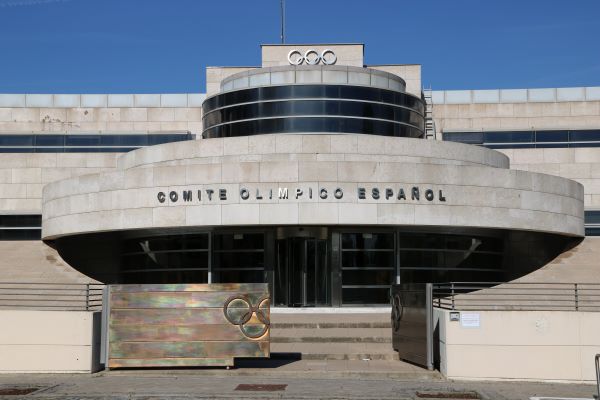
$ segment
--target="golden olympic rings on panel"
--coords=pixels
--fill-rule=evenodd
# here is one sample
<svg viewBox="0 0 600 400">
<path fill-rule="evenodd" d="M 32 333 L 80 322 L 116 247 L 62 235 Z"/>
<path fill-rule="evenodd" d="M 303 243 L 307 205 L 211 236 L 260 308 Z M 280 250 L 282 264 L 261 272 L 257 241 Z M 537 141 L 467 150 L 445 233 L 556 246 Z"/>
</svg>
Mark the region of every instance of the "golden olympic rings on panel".
<svg viewBox="0 0 600 400">
<path fill-rule="evenodd" d="M 253 339 L 261 337 L 268 332 L 270 325 L 270 319 L 265 313 L 264 307 L 269 305 L 269 297 L 265 296 L 261 297 L 256 305 L 253 305 L 247 295 L 236 295 L 228 298 L 224 305 L 223 309 L 224 315 L 228 322 L 234 325 L 238 325 L 242 333 L 247 337 Z M 248 329 L 248 324 L 254 314 L 257 318 L 264 326 L 259 331 L 255 332 Z M 246 304 L 242 307 L 233 307 L 240 303 Z M 238 313 L 234 313 L 235 308 L 241 311 Z"/>
</svg>

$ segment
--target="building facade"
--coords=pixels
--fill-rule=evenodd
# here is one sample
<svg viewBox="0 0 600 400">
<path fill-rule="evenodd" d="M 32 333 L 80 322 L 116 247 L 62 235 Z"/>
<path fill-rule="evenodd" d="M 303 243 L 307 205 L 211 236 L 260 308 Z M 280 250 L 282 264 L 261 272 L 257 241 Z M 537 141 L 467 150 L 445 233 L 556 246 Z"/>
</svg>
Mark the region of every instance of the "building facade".
<svg viewBox="0 0 600 400">
<path fill-rule="evenodd" d="M 562 90 L 538 91 L 513 91 L 422 92 L 420 65 L 365 65 L 363 44 L 263 45 L 261 67 L 208 67 L 206 94 L 106 95 L 0 95 L 0 176 L 1 246 L 14 262 L 3 262 L 2 275 L 38 280 L 91 279 L 109 283 L 268 282 L 276 306 L 331 306 L 387 304 L 391 283 L 408 282 L 540 280 L 550 271 L 553 280 L 569 281 L 578 275 L 600 283 L 600 270 L 585 263 L 571 268 L 556 264 L 562 253 L 593 248 L 595 210 L 600 149 L 593 147 L 600 121 L 596 88 Z"/>
</svg>

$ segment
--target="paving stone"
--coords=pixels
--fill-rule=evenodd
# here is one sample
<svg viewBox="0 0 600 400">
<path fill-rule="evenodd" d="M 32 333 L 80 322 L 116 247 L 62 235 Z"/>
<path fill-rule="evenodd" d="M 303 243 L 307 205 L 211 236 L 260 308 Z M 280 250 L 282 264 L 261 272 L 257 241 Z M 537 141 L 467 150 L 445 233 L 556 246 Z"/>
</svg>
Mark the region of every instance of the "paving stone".
<svg viewBox="0 0 600 400">
<path fill-rule="evenodd" d="M 483 400 L 526 400 L 533 396 L 546 397 L 581 398 L 591 399 L 596 387 L 589 385 L 561 384 L 548 384 L 529 382 L 481 382 L 449 381 L 416 377 L 402 379 L 397 376 L 369 373 L 364 366 L 356 371 L 348 371 L 350 362 L 328 362 L 324 364 L 312 363 L 310 371 L 305 364 L 303 371 L 291 370 L 286 373 L 274 373 L 272 368 L 252 370 L 242 374 L 243 369 L 147 370 L 117 371 L 92 375 L 70 374 L 46 375 L 33 374 L 25 375 L 0 375 L 0 388 L 15 386 L 23 387 L 28 386 L 44 388 L 25 397 L 35 399 L 130 399 L 134 400 L 149 399 L 201 399 L 212 398 L 261 399 L 269 398 L 288 399 L 415 399 L 417 391 L 459 392 L 473 391 L 479 394 Z M 234 389 L 240 384 L 287 385 L 284 391 L 272 392 L 239 392 Z M 339 370 L 346 368 L 347 376 L 340 375 Z"/>
</svg>

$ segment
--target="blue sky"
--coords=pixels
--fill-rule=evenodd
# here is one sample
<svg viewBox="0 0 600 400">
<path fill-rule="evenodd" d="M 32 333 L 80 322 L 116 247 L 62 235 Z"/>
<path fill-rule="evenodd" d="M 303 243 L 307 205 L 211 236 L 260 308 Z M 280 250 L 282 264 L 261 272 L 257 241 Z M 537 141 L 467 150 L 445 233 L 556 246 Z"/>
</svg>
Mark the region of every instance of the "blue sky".
<svg viewBox="0 0 600 400">
<path fill-rule="evenodd" d="M 279 43 L 279 0 L 0 0 L 0 93 L 112 93 L 203 92 L 205 87 L 204 67 L 218 65 L 258 65 L 260 61 L 260 43 Z M 427 1 L 375 0 L 287 0 L 287 43 L 326 42 L 364 42 L 366 64 L 418 63 L 423 65 L 423 84 L 434 89 L 462 89 L 600 86 L 600 0 L 517 0 L 431 0 Z"/>
</svg>

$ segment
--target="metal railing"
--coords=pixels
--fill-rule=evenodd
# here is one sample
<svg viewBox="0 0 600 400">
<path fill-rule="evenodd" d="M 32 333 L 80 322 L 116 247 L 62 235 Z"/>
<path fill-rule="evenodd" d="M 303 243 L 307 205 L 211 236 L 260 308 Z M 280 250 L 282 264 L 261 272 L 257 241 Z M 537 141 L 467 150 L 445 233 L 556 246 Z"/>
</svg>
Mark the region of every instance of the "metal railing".
<svg viewBox="0 0 600 400">
<path fill-rule="evenodd" d="M 600 284 L 586 283 L 544 283 L 512 282 L 508 283 L 486 282 L 450 282 L 433 284 L 433 306 L 444 309 L 453 310 L 508 310 L 531 311 L 600 311 Z"/>
<path fill-rule="evenodd" d="M 104 285 L 92 283 L 42 283 L 20 282 L 0 282 L 0 309 L 58 310 L 81 311 L 100 311 L 102 308 L 102 293 Z"/>
</svg>

